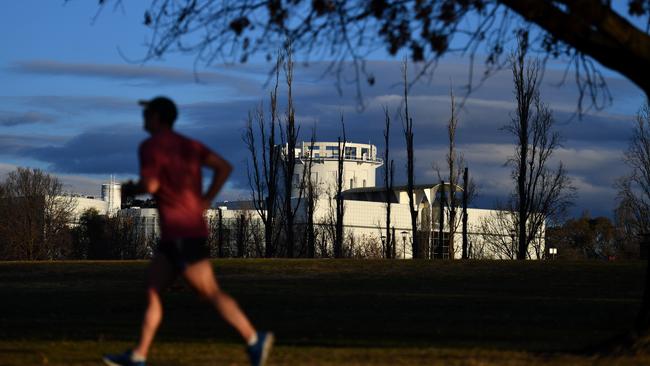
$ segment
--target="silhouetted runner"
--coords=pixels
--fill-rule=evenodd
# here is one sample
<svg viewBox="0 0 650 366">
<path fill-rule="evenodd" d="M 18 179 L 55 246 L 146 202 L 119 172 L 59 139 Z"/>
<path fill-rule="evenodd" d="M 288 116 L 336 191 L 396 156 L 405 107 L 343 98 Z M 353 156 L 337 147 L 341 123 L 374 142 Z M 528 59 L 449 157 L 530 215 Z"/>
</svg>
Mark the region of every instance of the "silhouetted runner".
<svg viewBox="0 0 650 366">
<path fill-rule="evenodd" d="M 149 101 L 142 101 L 144 121 L 144 128 L 151 136 L 140 145 L 139 153 L 140 165 L 140 181 L 136 184 L 129 182 L 122 187 L 124 194 L 151 193 L 157 200 L 160 220 L 161 240 L 149 268 L 147 295 L 148 304 L 145 312 L 139 341 L 136 347 L 121 354 L 103 356 L 103 361 L 110 366 L 144 366 L 147 355 L 162 317 L 161 293 L 178 275 L 182 275 L 189 285 L 201 296 L 207 299 L 227 322 L 237 330 L 248 345 L 247 349 L 252 365 L 264 365 L 273 343 L 273 334 L 266 332 L 257 332 L 233 298 L 219 288 L 210 262 L 207 244 L 208 229 L 204 217 L 205 212 L 233 169 L 229 163 L 199 142 L 183 136 L 173 131 L 173 125 L 177 117 L 177 109 L 173 101 L 165 97 L 157 97 Z M 213 169 L 213 177 L 207 192 L 202 195 L 202 178 L 201 169 L 204 165 Z"/>
</svg>

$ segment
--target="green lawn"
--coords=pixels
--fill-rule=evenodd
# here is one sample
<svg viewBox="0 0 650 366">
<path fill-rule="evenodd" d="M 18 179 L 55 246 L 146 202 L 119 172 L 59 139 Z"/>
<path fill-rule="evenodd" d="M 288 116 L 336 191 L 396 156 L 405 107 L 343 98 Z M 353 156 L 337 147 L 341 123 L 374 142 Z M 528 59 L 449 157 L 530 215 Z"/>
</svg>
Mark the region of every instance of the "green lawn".
<svg viewBox="0 0 650 366">
<path fill-rule="evenodd" d="M 271 365 L 568 365 L 650 364 L 650 354 L 639 354 L 606 359 L 581 356 L 575 351 L 627 330 L 631 326 L 640 302 L 645 266 L 643 262 L 560 262 L 471 261 L 467 262 L 322 260 L 216 260 L 214 264 L 222 286 L 234 295 L 259 328 L 273 330 L 279 340 L 271 359 Z M 126 349 L 136 337 L 143 305 L 143 291 L 146 262 L 52 262 L 48 263 L 0 263 L 0 365 L 98 365 L 99 354 Z M 166 313 L 149 365 L 242 365 L 246 362 L 240 342 L 207 305 L 197 300 L 180 280 L 166 295 L 164 302 Z"/>
</svg>

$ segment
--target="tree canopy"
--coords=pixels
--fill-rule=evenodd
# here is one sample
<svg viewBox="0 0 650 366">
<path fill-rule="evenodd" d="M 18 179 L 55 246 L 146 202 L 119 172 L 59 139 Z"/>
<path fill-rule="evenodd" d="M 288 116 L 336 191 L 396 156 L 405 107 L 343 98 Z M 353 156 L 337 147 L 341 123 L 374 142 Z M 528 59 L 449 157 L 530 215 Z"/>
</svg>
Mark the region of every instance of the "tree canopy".
<svg viewBox="0 0 650 366">
<path fill-rule="evenodd" d="M 650 89 L 647 65 L 650 61 L 650 37 L 648 33 L 650 9 L 650 0 L 631 0 L 616 2 L 605 0 L 408 0 L 397 1 L 377 0 L 353 1 L 319 0 L 247 0 L 232 2 L 212 0 L 152 0 L 143 16 L 143 22 L 152 31 L 145 59 L 157 58 L 174 51 L 195 54 L 198 62 L 246 61 L 254 55 L 264 54 L 270 60 L 277 49 L 291 41 L 293 49 L 308 61 L 314 59 L 331 61 L 329 70 L 340 77 L 345 64 L 351 60 L 356 82 L 373 84 L 376 77 L 364 68 L 366 57 L 382 49 L 393 55 L 407 53 L 412 61 L 421 62 L 420 76 L 432 71 L 441 56 L 451 53 L 469 56 L 471 66 L 467 92 L 481 79 L 506 65 L 508 51 L 519 36 L 526 36 L 529 51 L 538 53 L 543 60 L 560 59 L 567 62 L 574 77 L 581 95 L 578 109 L 583 110 L 583 97 L 587 98 L 588 106 L 602 107 L 611 100 L 602 72 L 594 61 L 623 75 L 647 93 Z M 473 66 L 478 59 L 485 65 L 484 76 L 474 77 Z M 100 0 L 101 7 L 112 3 L 117 6 L 122 0 Z"/>
</svg>

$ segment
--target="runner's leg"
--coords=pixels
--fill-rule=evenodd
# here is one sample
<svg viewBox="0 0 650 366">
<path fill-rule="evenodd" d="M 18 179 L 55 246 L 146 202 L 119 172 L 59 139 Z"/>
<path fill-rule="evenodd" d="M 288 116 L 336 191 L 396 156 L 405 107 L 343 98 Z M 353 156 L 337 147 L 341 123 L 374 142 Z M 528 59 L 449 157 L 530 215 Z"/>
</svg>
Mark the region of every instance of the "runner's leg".
<svg viewBox="0 0 650 366">
<path fill-rule="evenodd" d="M 217 309 L 222 317 L 232 326 L 237 330 L 246 342 L 250 340 L 255 336 L 256 332 L 252 325 L 235 300 L 219 288 L 210 263 L 208 260 L 202 260 L 188 266 L 183 273 L 183 275 L 189 285 L 197 291 L 197 293 L 206 299 Z"/>
<path fill-rule="evenodd" d="M 176 271 L 168 259 L 163 254 L 157 253 L 152 260 L 149 270 L 147 293 L 147 307 L 144 314 L 140 338 L 137 346 L 133 351 L 139 355 L 146 357 L 153 340 L 158 327 L 162 319 L 162 315 L 161 292 L 173 281 L 176 276 Z"/>
</svg>

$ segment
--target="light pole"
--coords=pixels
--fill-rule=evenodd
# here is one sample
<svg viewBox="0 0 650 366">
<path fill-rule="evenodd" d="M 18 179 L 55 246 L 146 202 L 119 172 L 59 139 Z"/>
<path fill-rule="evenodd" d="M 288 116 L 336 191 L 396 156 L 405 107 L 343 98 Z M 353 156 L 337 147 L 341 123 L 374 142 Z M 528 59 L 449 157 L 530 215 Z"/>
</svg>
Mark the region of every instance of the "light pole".
<svg viewBox="0 0 650 366">
<path fill-rule="evenodd" d="M 402 231 L 401 233 L 403 241 L 403 259 L 405 259 L 405 250 L 406 246 L 405 245 L 406 239 L 408 232 L 406 231 Z"/>
</svg>

